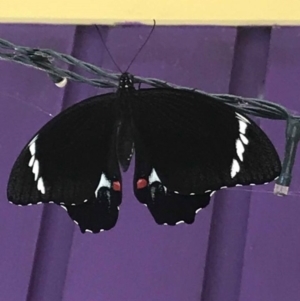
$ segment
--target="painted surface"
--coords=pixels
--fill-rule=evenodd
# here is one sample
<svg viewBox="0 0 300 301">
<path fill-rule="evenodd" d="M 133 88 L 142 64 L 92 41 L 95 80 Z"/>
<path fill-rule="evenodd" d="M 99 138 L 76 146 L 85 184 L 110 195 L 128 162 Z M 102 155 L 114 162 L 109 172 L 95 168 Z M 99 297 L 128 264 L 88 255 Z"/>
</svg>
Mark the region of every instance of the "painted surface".
<svg viewBox="0 0 300 301">
<path fill-rule="evenodd" d="M 124 197 L 117 226 L 110 231 L 95 235 L 87 233 L 83 235 L 69 218 L 64 210 L 55 205 L 41 205 L 23 208 L 11 205 L 6 200 L 6 185 L 10 169 L 18 153 L 40 127 L 63 109 L 83 99 L 104 91 L 84 84 L 71 83 L 64 89 L 58 89 L 42 72 L 12 63 L 0 61 L 0 123 L 1 204 L 0 209 L 0 300 L 13 301 L 98 301 L 140 300 L 151 301 L 266 301 L 299 301 L 300 292 L 299 231 L 300 200 L 296 196 L 300 175 L 299 158 L 295 165 L 291 197 L 281 198 L 272 195 L 273 184 L 251 189 L 233 189 L 216 193 L 210 206 L 198 214 L 194 224 L 169 227 L 156 225 L 147 209 L 134 198 L 132 188 L 133 167 L 124 176 Z M 245 96 L 261 96 L 284 105 L 295 111 L 300 111 L 298 98 L 300 93 L 300 28 L 246 28 L 198 27 L 157 27 L 148 43 L 130 69 L 131 73 L 147 77 L 154 77 L 178 84 L 197 88 L 216 93 L 232 93 Z M 96 65 L 116 70 L 104 48 L 94 27 L 82 26 L 0 25 L 0 37 L 19 45 L 47 48 L 70 54 Z M 140 26 L 103 28 L 107 46 L 121 68 L 126 67 L 149 32 L 149 28 Z M 284 123 L 265 120 L 260 120 L 260 125 L 270 135 L 282 158 L 284 147 Z"/>
<path fill-rule="evenodd" d="M 299 25 L 300 15 L 300 2 L 296 0 L 275 1 L 271 0 L 254 0 L 250 1 L 230 0 L 179 0 L 175 1 L 167 0 L 162 1 L 158 0 L 151 0 L 146 2 L 138 0 L 128 0 L 100 1 L 90 0 L 80 1 L 64 0 L 63 6 L 61 0 L 44 1 L 34 0 L 27 0 L 25 5 L 22 0 L 10 0 L 8 3 L 4 1 L 0 2 L 0 21 L 5 22 L 67 24 L 114 24 L 122 22 L 144 22 L 151 25 L 154 17 L 160 25 L 189 25 L 193 24 L 200 25 L 267 25 Z"/>
</svg>

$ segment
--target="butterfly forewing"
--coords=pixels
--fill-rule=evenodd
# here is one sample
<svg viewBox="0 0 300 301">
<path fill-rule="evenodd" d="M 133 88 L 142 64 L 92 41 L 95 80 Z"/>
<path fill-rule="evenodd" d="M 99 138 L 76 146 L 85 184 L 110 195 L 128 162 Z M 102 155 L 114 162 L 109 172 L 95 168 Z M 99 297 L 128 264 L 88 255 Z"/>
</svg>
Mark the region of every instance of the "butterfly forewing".
<svg viewBox="0 0 300 301">
<path fill-rule="evenodd" d="M 155 170 L 163 185 L 170 191 L 185 195 L 201 194 L 219 189 L 224 186 L 230 187 L 237 185 L 261 184 L 271 181 L 280 174 L 281 164 L 277 153 L 273 145 L 265 134 L 255 123 L 235 109 L 208 96 L 194 92 L 172 89 L 146 89 L 135 91 L 132 99 L 132 104 L 133 123 L 144 147 L 148 151 L 149 161 Z"/>
<path fill-rule="evenodd" d="M 26 205 L 30 203 L 47 202 L 53 202 L 66 205 L 77 205 L 82 204 L 95 197 L 102 185 L 113 186 L 113 181 L 121 183 L 121 178 L 115 155 L 111 157 L 111 148 L 114 143 L 112 139 L 115 135 L 115 126 L 116 118 L 114 106 L 115 94 L 105 94 L 107 95 L 93 97 L 71 107 L 55 117 L 40 130 L 23 150 L 13 166 L 9 180 L 7 192 L 9 201 L 15 204 Z"/>
</svg>

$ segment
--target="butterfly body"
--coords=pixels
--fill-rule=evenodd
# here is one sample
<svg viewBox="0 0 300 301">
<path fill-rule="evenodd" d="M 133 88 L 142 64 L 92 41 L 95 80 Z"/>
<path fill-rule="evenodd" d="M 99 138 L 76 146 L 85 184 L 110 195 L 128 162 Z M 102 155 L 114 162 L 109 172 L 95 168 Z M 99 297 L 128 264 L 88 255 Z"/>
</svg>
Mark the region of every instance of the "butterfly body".
<svg viewBox="0 0 300 301">
<path fill-rule="evenodd" d="M 132 93 L 135 89 L 133 85 L 133 78 L 129 73 L 124 73 L 121 77 L 119 83 L 119 87 L 117 92 L 116 111 L 118 112 L 117 131 L 117 148 L 116 148 L 118 160 L 120 164 L 123 171 L 125 172 L 128 170 L 134 150 L 133 129 L 132 115 L 131 104 Z"/>
<path fill-rule="evenodd" d="M 183 222 L 190 223 L 194 221 L 196 212 L 208 205 L 211 195 L 223 186 L 232 187 L 238 185 L 263 184 L 271 181 L 280 174 L 281 164 L 276 150 L 264 132 L 251 120 L 235 109 L 211 97 L 191 91 L 165 88 L 135 90 L 132 75 L 125 73 L 121 75 L 117 92 L 93 97 L 85 100 L 67 109 L 47 123 L 31 140 L 21 153 L 13 167 L 8 184 L 8 200 L 17 205 L 22 205 L 53 202 L 66 208 L 69 214 L 79 225 L 82 232 L 89 230 L 95 233 L 112 228 L 116 223 L 122 198 L 122 182 L 120 167 L 126 173 L 135 152 L 135 164 L 133 187 L 136 198 L 148 208 L 157 223 L 173 225 Z"/>
</svg>

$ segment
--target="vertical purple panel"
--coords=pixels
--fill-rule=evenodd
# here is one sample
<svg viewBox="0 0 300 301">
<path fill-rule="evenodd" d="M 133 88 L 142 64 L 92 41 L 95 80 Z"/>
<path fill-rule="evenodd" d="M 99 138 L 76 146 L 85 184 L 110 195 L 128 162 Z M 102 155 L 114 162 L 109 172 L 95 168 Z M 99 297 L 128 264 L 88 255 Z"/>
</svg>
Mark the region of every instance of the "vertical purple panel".
<svg viewBox="0 0 300 301">
<path fill-rule="evenodd" d="M 205 270 L 205 278 L 202 297 L 202 301 L 238 301 L 240 288 L 245 243 L 247 234 L 247 224 L 250 202 L 252 195 L 251 187 L 239 187 L 217 192 L 215 198 L 207 259 Z M 250 97 L 258 97 L 262 90 L 266 72 L 268 57 L 270 37 L 270 29 L 257 27 L 255 28 L 240 28 L 237 35 L 233 65 L 230 86 L 230 93 Z"/>
<path fill-rule="evenodd" d="M 253 196 L 250 208 L 247 237 L 244 260 L 240 301 L 263 301 L 267 300 L 280 301 L 284 300 L 299 301 L 300 289 L 299 283 L 300 273 L 299 255 L 300 251 L 300 198 L 295 196 L 295 192 L 299 191 L 300 171 L 300 158 L 299 153 L 295 163 L 291 188 L 293 196 L 280 198 L 270 194 L 258 194 Z M 300 92 L 299 80 L 300 76 L 300 28 L 275 28 L 272 32 L 269 59 L 269 67 L 266 80 L 266 98 L 284 105 L 292 110 L 300 112 L 299 96 Z M 284 123 L 276 122 L 269 134 L 274 141 L 282 157 L 284 146 Z M 264 121 L 261 126 L 265 127 L 268 121 Z"/>
<path fill-rule="evenodd" d="M 1 182 L 0 231 L 1 242 L 0 255 L 0 299 L 9 301 L 20 300 L 26 300 L 27 292 L 31 274 L 37 239 L 41 218 L 42 206 L 37 206 L 22 208 L 9 204 L 6 199 L 6 186 L 9 173 L 13 163 L 22 148 L 39 128 L 50 119 L 49 115 L 56 114 L 60 111 L 63 95 L 63 90 L 58 89 L 46 76 L 39 71 L 16 64 L 1 61 L 0 83 L 1 87 L 0 98 L 0 120 L 1 124 L 0 133 L 1 146 L 0 150 Z M 41 26 L 21 25 L 0 25 L 0 37 L 11 41 L 16 44 L 34 47 L 51 48 L 64 52 L 70 52 L 74 33 L 74 27 Z"/>
<path fill-rule="evenodd" d="M 67 269 L 69 256 L 73 238 L 74 224 L 63 209 L 51 204 L 46 207 L 43 213 L 43 218 L 39 235 L 36 253 L 36 258 L 33 270 L 27 301 L 57 301 L 62 299 L 63 290 Z M 76 31 L 73 47 L 72 55 L 80 59 L 87 60 L 96 65 L 100 65 L 101 59 L 101 55 L 93 57 L 86 57 L 91 46 L 90 41 L 97 41 L 99 37 L 95 27 L 90 33 L 86 27 L 79 27 Z M 65 90 L 62 108 L 63 109 L 89 96 L 95 95 L 98 89 L 89 85 L 70 82 Z M 71 69 L 75 71 L 80 71 L 75 68 Z M 81 75 L 86 74 L 80 70 Z"/>
<path fill-rule="evenodd" d="M 89 234 L 82 235 L 76 227 L 65 287 L 64 301 L 95 300 L 115 301 L 120 300 L 148 300 L 165 301 L 200 300 L 212 206 L 199 213 L 194 224 L 189 226 L 181 225 L 175 227 L 161 226 L 156 225 L 150 214 L 145 207 L 138 203 L 132 192 L 132 168 L 124 176 L 124 196 L 117 225 L 114 229 L 97 235 Z M 192 27 L 157 27 L 148 43 L 132 66 L 130 72 L 137 75 L 160 78 L 171 82 L 216 92 L 227 92 L 229 84 L 236 30 L 232 28 Z M 150 31 L 149 27 L 131 26 L 111 28 L 107 35 L 107 45 L 115 59 L 123 70 L 126 67 Z M 99 56 L 99 40 L 94 40 L 87 54 L 88 58 Z M 115 69 L 106 53 L 103 66 L 111 69 Z"/>
</svg>

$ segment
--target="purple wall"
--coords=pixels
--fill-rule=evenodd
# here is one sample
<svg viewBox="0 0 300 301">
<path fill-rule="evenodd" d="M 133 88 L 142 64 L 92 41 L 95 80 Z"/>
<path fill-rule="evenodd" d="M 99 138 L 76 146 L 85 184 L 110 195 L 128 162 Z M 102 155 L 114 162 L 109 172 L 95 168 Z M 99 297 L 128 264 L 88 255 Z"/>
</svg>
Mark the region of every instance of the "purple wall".
<svg viewBox="0 0 300 301">
<path fill-rule="evenodd" d="M 293 195 L 285 198 L 276 197 L 272 194 L 273 184 L 252 189 L 234 189 L 217 193 L 214 200 L 209 207 L 198 214 L 196 221 L 192 226 L 165 227 L 156 225 L 147 210 L 135 200 L 132 190 L 132 167 L 124 179 L 124 197 L 117 226 L 110 231 L 96 235 L 88 234 L 82 235 L 62 209 L 55 205 L 35 206 L 23 208 L 11 205 L 6 200 L 6 185 L 10 169 L 18 153 L 35 132 L 54 115 L 66 107 L 101 91 L 85 84 L 71 83 L 64 89 L 57 89 L 45 75 L 39 71 L 12 63 L 0 61 L 0 150 L 1 182 L 0 191 L 2 200 L 0 208 L 0 300 L 11 301 L 121 301 L 169 301 L 299 301 L 300 295 L 300 238 L 300 201 L 296 194 L 300 177 L 299 158 L 295 164 L 292 191 Z M 253 28 L 243 29 L 216 27 L 157 27 L 148 43 L 132 66 L 130 72 L 140 76 L 160 78 L 177 84 L 193 87 L 216 93 L 231 93 L 254 97 L 261 96 L 284 105 L 295 111 L 300 111 L 300 28 Z M 19 45 L 47 48 L 70 54 L 94 64 L 115 70 L 94 27 L 87 27 L 31 25 L 0 25 L 0 37 Z M 105 28 L 105 37 L 108 48 L 122 69 L 126 67 L 149 32 L 149 28 L 141 26 Z M 284 147 L 284 122 L 260 120 L 260 125 L 271 136 L 282 158 Z"/>
</svg>

